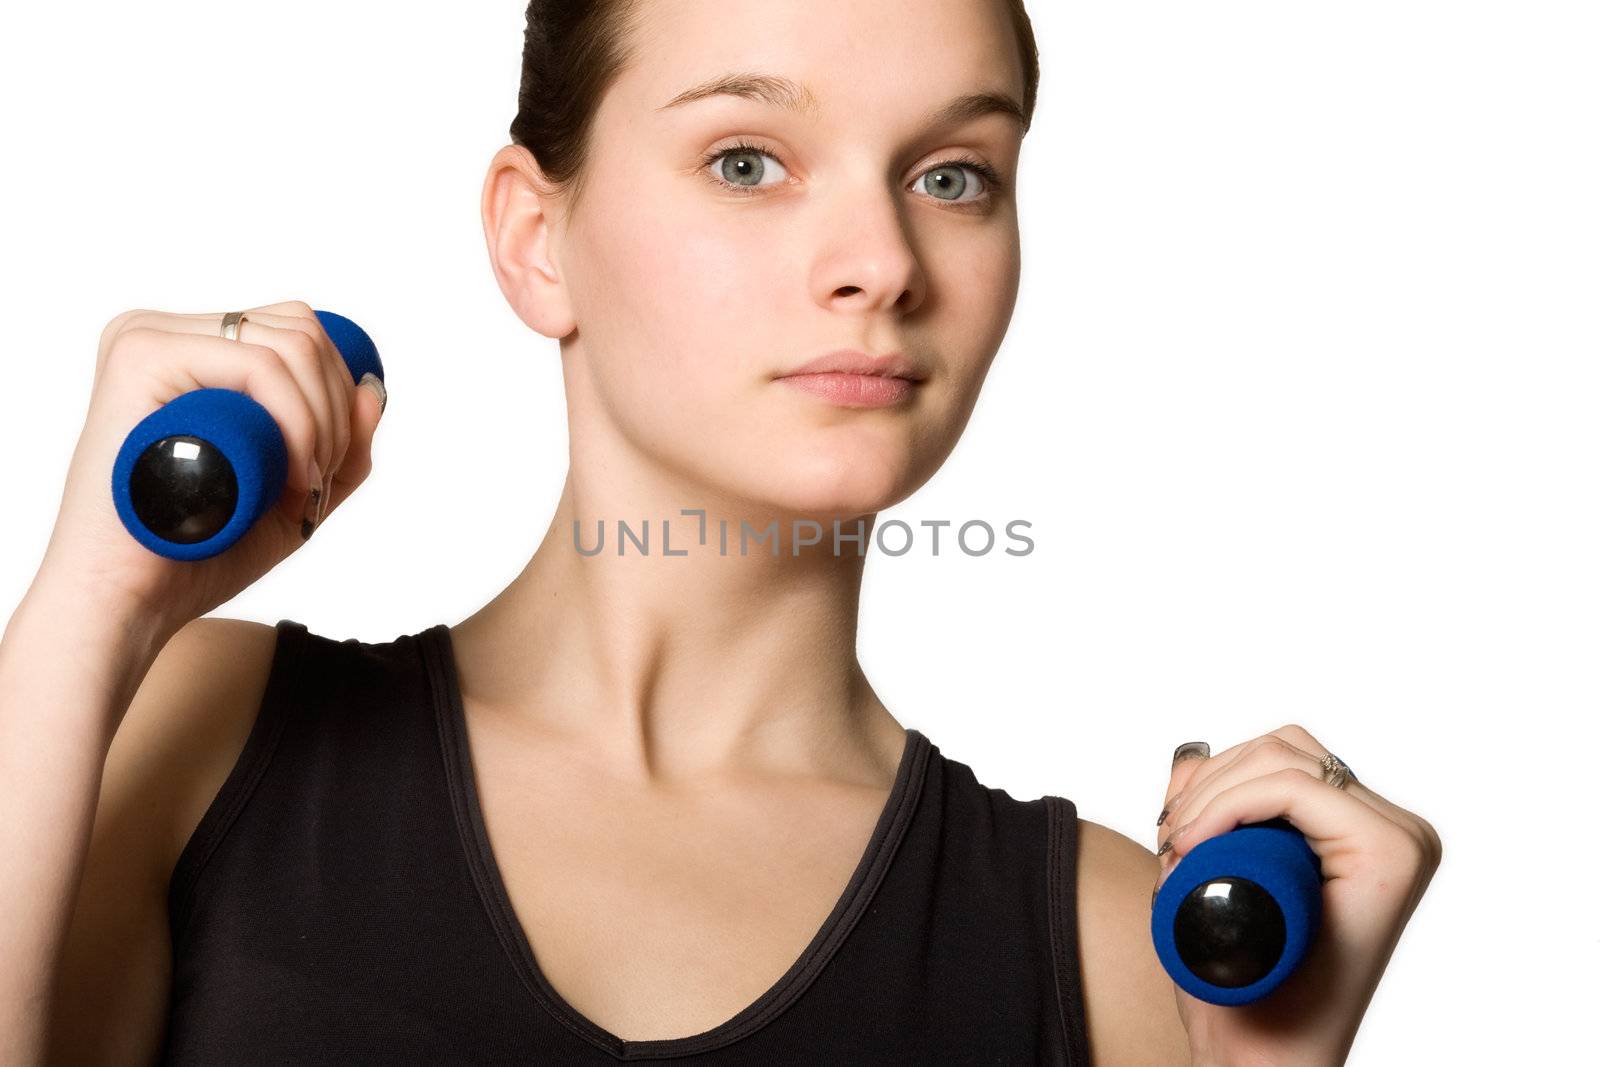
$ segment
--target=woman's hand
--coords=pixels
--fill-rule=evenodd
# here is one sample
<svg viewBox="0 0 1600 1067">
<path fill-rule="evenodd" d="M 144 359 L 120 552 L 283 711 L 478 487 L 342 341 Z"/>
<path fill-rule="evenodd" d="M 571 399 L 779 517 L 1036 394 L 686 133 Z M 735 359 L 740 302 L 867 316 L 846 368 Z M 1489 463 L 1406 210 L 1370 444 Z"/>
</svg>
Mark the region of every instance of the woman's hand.
<svg viewBox="0 0 1600 1067">
<path fill-rule="evenodd" d="M 301 300 L 250 308 L 236 340 L 220 337 L 222 314 L 188 314 L 139 309 L 118 314 L 102 331 L 86 421 L 69 467 L 59 512 L 39 573 L 60 577 L 59 588 L 85 591 L 74 606 L 106 616 L 146 619 L 167 635 L 230 599 L 296 550 L 314 528 L 361 484 L 370 472 L 372 441 L 382 408 L 382 388 L 359 388 L 312 308 Z M 266 408 L 284 436 L 289 462 L 284 492 L 234 546 L 203 561 L 175 561 L 152 552 L 129 534 L 118 517 L 110 487 L 115 462 L 125 437 L 142 418 L 179 395 L 201 387 L 227 388 L 246 394 Z"/>
<path fill-rule="evenodd" d="M 1158 820 L 1159 887 L 1179 860 L 1200 842 L 1244 824 L 1282 817 L 1294 825 L 1321 859 L 1324 913 L 1317 936 L 1298 968 L 1272 994 L 1245 1006 L 1220 1006 L 1201 1001 L 1173 985 L 1195 1064 L 1236 1065 L 1323 1065 L 1344 1063 L 1361 1019 L 1394 948 L 1441 859 L 1440 839 L 1429 822 L 1390 802 L 1352 777 L 1341 789 L 1322 781 L 1321 759 L 1329 751 L 1301 726 L 1288 725 L 1212 756 L 1202 742 L 1178 747 L 1163 813 Z"/>
</svg>

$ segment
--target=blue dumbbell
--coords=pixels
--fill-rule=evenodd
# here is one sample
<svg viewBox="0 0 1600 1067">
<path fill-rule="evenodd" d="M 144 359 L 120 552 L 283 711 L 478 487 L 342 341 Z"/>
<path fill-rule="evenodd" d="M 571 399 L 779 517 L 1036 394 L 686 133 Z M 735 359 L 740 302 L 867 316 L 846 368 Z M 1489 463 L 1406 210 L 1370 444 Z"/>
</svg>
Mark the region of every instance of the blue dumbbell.
<svg viewBox="0 0 1600 1067">
<path fill-rule="evenodd" d="M 235 543 L 280 498 L 287 481 L 288 451 L 281 431 L 265 407 L 245 393 L 229 389 L 203 388 L 180 395 L 148 415 L 130 431 L 115 460 L 111 488 L 119 517 L 132 535 L 153 552 L 175 560 L 192 561 L 214 557 Z M 316 315 L 357 383 L 368 371 L 383 379 L 383 368 L 372 340 L 354 321 L 320 309 Z"/>
<path fill-rule="evenodd" d="M 1153 902 L 1151 924 L 1157 955 L 1178 986 L 1198 999 L 1221 1005 L 1244 1005 L 1268 995 L 1301 963 L 1319 928 L 1322 909 L 1320 862 L 1300 832 L 1282 818 L 1244 825 L 1201 842 L 1179 861 L 1162 884 Z"/>
</svg>

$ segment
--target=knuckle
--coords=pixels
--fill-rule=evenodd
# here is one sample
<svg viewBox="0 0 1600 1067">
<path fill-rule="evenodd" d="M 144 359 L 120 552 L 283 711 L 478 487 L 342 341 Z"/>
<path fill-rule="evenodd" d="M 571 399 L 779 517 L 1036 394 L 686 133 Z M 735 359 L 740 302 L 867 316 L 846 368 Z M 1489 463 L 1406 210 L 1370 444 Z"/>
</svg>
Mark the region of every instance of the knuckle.
<svg viewBox="0 0 1600 1067">
<path fill-rule="evenodd" d="M 136 353 L 146 353 L 155 346 L 163 335 L 161 331 L 147 326 L 125 325 L 116 332 L 107 351 L 108 360 L 114 355 L 124 359 Z"/>
<path fill-rule="evenodd" d="M 1297 788 L 1306 783 L 1316 783 L 1321 780 L 1300 767 L 1293 766 L 1282 768 L 1274 772 L 1270 777 L 1274 778 L 1286 785 Z"/>
<path fill-rule="evenodd" d="M 1432 866 L 1436 866 L 1441 862 L 1443 850 L 1441 838 L 1431 823 L 1424 819 L 1418 818 L 1417 820 L 1422 842 L 1426 851 L 1427 858 Z"/>
<path fill-rule="evenodd" d="M 1250 744 L 1242 756 L 1241 762 L 1252 768 L 1259 769 L 1269 766 L 1277 762 L 1275 751 L 1268 743 L 1258 740 Z"/>
<path fill-rule="evenodd" d="M 1278 756 L 1287 756 L 1295 751 L 1296 746 L 1279 736 L 1269 736 L 1262 739 L 1261 748 Z"/>
<path fill-rule="evenodd" d="M 314 340 L 305 333 L 297 329 L 285 330 L 277 346 L 283 358 L 300 362 L 315 362 L 320 360 L 320 353 Z"/>
<path fill-rule="evenodd" d="M 1383 832 L 1379 845 L 1380 852 L 1391 862 L 1408 870 L 1421 870 L 1430 865 L 1430 851 L 1424 839 L 1400 824 L 1390 823 Z"/>
<path fill-rule="evenodd" d="M 1243 759 L 1253 768 L 1265 768 L 1283 764 L 1290 756 L 1293 748 L 1279 738 L 1268 735 L 1252 742 Z"/>
<path fill-rule="evenodd" d="M 118 335 L 131 320 L 144 313 L 142 309 L 129 309 L 121 312 L 110 319 L 103 329 L 100 338 L 100 345 L 102 349 Z"/>
<path fill-rule="evenodd" d="M 301 300 L 289 300 L 282 305 L 290 314 L 316 321 L 314 309 L 306 302 Z"/>
<path fill-rule="evenodd" d="M 230 354 L 249 363 L 253 372 L 262 372 L 276 376 L 285 371 L 277 352 L 269 346 L 246 343 L 234 343 L 229 350 Z"/>
</svg>

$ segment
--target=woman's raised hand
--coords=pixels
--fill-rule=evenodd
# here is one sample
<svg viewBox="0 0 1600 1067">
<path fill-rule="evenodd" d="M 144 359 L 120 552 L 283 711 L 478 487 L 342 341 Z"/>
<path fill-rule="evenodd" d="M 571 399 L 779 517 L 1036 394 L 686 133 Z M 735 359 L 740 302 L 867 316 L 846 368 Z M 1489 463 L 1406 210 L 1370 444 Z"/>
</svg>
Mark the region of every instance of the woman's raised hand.
<svg viewBox="0 0 1600 1067">
<path fill-rule="evenodd" d="M 298 300 L 248 309 L 235 341 L 219 335 L 223 314 L 186 314 L 134 309 L 115 316 L 101 334 L 87 419 L 70 463 L 59 512 L 39 572 L 93 593 L 96 609 L 139 613 L 171 632 L 232 598 L 300 546 L 318 522 L 341 503 L 370 473 L 372 438 L 381 413 L 382 386 L 358 388 L 311 306 Z M 175 561 L 154 553 L 134 539 L 120 521 L 111 492 L 113 466 L 124 437 L 143 417 L 179 395 L 203 387 L 227 388 L 247 394 L 266 408 L 283 433 L 289 459 L 285 492 L 236 544 L 213 558 L 199 561 Z"/>
<path fill-rule="evenodd" d="M 1323 916 L 1316 938 L 1300 965 L 1270 996 L 1246 1005 L 1221 1006 L 1199 1000 L 1173 985 L 1195 1064 L 1330 1065 L 1344 1062 L 1366 1008 L 1402 932 L 1441 861 L 1441 842 L 1432 825 L 1352 778 L 1341 789 L 1322 780 L 1322 759 L 1329 751 L 1302 727 L 1290 724 L 1211 756 L 1202 742 L 1178 747 L 1158 828 L 1159 884 L 1196 844 L 1241 825 L 1281 817 L 1297 827 L 1320 860 L 1323 878 Z"/>
</svg>

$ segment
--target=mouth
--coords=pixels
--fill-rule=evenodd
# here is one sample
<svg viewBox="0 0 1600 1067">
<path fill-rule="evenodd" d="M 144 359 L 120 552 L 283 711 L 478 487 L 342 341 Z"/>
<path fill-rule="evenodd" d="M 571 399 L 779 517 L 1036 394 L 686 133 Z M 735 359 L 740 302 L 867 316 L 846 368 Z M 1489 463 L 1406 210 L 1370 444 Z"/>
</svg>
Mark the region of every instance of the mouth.
<svg viewBox="0 0 1600 1067">
<path fill-rule="evenodd" d="M 887 407 L 901 402 L 911 395 L 920 383 L 908 378 L 876 374 L 825 371 L 785 375 L 776 380 L 840 406 L 864 408 Z"/>
<path fill-rule="evenodd" d="M 899 403 L 912 395 L 928 375 L 923 366 L 898 351 L 874 356 L 855 349 L 837 349 L 812 359 L 776 377 L 779 381 L 838 405 L 850 407 L 884 407 Z"/>
</svg>

